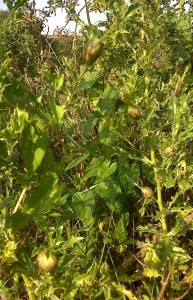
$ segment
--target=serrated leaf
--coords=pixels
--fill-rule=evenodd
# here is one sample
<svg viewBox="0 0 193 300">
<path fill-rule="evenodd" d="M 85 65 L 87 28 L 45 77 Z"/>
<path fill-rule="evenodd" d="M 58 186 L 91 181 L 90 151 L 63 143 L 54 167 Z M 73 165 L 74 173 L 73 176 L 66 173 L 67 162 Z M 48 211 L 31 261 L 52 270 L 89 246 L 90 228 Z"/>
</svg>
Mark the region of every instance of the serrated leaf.
<svg viewBox="0 0 193 300">
<path fill-rule="evenodd" d="M 137 10 L 141 5 L 139 4 L 133 4 L 131 5 L 130 5 L 126 11 L 124 16 L 123 19 L 124 22 L 128 20 L 133 12 Z"/>
<path fill-rule="evenodd" d="M 117 134 L 111 130 L 104 124 L 100 123 L 98 129 L 99 134 L 100 142 L 106 144 L 112 144 L 115 140 L 117 136 Z"/>
<path fill-rule="evenodd" d="M 174 187 L 176 183 L 176 180 L 175 179 L 171 179 L 166 182 L 164 184 L 165 187 L 168 188 Z"/>
<path fill-rule="evenodd" d="M 75 278 L 74 279 L 73 281 L 77 284 L 75 285 L 80 287 L 84 284 L 85 280 L 87 282 L 89 282 L 90 279 L 91 281 L 91 276 L 88 274 L 82 274 L 80 275 Z"/>
<path fill-rule="evenodd" d="M 114 211 L 118 213 L 122 210 L 123 206 L 122 200 L 121 197 L 118 199 L 115 198 L 119 195 L 121 195 L 121 190 L 120 186 L 113 182 L 114 181 L 109 180 L 108 183 L 108 185 L 104 182 L 99 183 L 95 189 L 95 190 L 106 203 L 110 210 Z"/>
<path fill-rule="evenodd" d="M 183 177 L 179 179 L 178 182 L 177 182 L 180 189 L 185 192 L 187 190 L 191 189 L 191 185 L 189 181 L 189 178 Z"/>
<path fill-rule="evenodd" d="M 86 226 L 90 225 L 93 221 L 93 219 L 92 214 L 95 207 L 95 199 L 94 195 L 92 191 L 87 191 L 89 192 L 82 193 L 78 192 L 74 194 L 72 198 L 72 202 L 77 214 L 80 219 L 84 224 Z"/>
<path fill-rule="evenodd" d="M 28 119 L 28 113 L 24 111 L 17 108 L 16 108 L 13 113 L 11 117 L 10 124 L 10 126 L 13 132 L 16 133 L 21 133 L 23 130 L 25 126 L 25 124 Z"/>
<path fill-rule="evenodd" d="M 86 169 L 84 173 L 84 175 L 82 179 L 83 181 L 86 180 L 91 177 L 95 175 L 96 176 L 98 170 L 98 166 L 100 165 L 104 158 L 102 157 L 96 157 L 98 158 L 93 158 L 92 162 L 91 163 Z"/>
<path fill-rule="evenodd" d="M 106 100 L 111 99 L 109 100 L 116 99 L 118 96 L 118 92 L 112 88 L 113 87 L 109 84 L 107 84 L 104 91 L 103 95 L 103 99 Z"/>
<path fill-rule="evenodd" d="M 97 176 L 98 180 L 102 181 L 106 181 L 104 180 L 107 179 L 113 174 L 114 174 L 117 168 L 117 163 L 115 162 L 110 165 L 111 162 L 108 160 L 104 160 L 106 161 L 101 162 L 101 164 L 98 164 L 97 172 Z"/>
<path fill-rule="evenodd" d="M 130 165 L 128 164 L 127 160 L 123 160 L 120 165 L 119 168 L 119 176 L 121 185 L 127 193 L 132 193 L 135 185 L 138 181 L 140 176 L 140 166 L 138 162 L 135 162 Z"/>
<path fill-rule="evenodd" d="M 92 87 L 97 80 L 99 79 L 100 73 L 99 71 L 96 71 L 92 72 L 87 72 L 83 79 L 81 81 L 78 86 L 78 90 L 83 91 L 81 90 L 86 90 Z"/>
<path fill-rule="evenodd" d="M 75 244 L 85 239 L 83 238 L 85 237 L 70 236 L 69 236 L 65 246 L 68 248 L 70 248 L 74 247 Z"/>
<path fill-rule="evenodd" d="M 143 271 L 143 275 L 147 277 L 157 277 L 161 276 L 159 272 L 158 271 L 158 270 L 151 268 L 145 267 Z"/>
<path fill-rule="evenodd" d="M 128 290 L 124 287 L 126 286 L 123 286 L 119 284 L 119 285 L 114 282 L 112 282 L 113 287 L 120 293 L 128 297 L 129 300 L 137 300 L 137 299 L 131 290 Z"/>
</svg>

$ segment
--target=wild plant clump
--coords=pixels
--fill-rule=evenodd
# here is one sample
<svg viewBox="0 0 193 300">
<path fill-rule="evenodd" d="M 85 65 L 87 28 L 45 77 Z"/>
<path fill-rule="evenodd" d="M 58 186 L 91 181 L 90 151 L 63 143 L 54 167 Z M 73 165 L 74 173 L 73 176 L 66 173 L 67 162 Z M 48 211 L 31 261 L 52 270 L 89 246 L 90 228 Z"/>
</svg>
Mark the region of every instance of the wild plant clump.
<svg viewBox="0 0 193 300">
<path fill-rule="evenodd" d="M 193 9 L 189 1 L 176 1 L 172 6 L 170 1 L 121 1 L 85 0 L 83 8 L 78 1 L 49 1 L 48 6 L 38 12 L 34 1 L 5 1 L 9 10 L 5 13 L 0 11 L 0 228 L 0 299 L 53 299 L 70 300 L 89 299 L 172 300 L 193 298 L 193 273 L 192 268 L 193 246 L 192 240 L 193 218 L 193 145 L 192 24 Z M 74 21 L 79 31 L 53 36 L 43 36 L 41 32 L 46 18 L 62 5 L 67 17 L 67 22 Z M 94 24 L 93 13 L 102 13 L 104 19 Z M 81 11 L 86 12 L 86 21 L 82 16 Z"/>
</svg>

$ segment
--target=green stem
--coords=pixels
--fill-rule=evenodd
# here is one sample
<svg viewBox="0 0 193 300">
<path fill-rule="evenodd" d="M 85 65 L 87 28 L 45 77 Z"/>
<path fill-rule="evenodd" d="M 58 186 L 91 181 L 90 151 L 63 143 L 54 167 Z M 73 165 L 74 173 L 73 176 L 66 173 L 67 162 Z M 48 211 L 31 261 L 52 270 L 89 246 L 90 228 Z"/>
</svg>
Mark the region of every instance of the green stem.
<svg viewBox="0 0 193 300">
<path fill-rule="evenodd" d="M 22 274 L 22 277 L 24 281 L 26 288 L 28 294 L 29 300 L 36 300 L 34 292 L 31 291 L 32 286 L 32 282 L 31 281 L 26 275 Z"/>
<path fill-rule="evenodd" d="M 149 73 L 148 64 L 150 63 L 152 56 L 152 52 L 151 54 L 150 50 L 148 54 L 145 48 L 145 34 L 142 28 L 141 32 L 141 37 L 143 45 L 144 43 L 143 54 L 143 61 L 145 65 L 145 72 L 144 70 L 145 76 L 145 83 L 144 98 L 146 109 L 147 116 L 148 116 L 150 112 L 149 85 Z M 157 201 L 158 207 L 160 212 L 163 212 L 164 209 L 162 195 L 162 188 L 161 183 L 157 175 L 156 159 L 154 145 L 153 139 L 150 136 L 149 147 L 150 154 L 151 160 L 151 162 L 154 167 L 153 168 L 155 176 L 157 191 Z M 161 218 L 162 229 L 164 233 L 167 233 L 167 225 L 165 216 L 163 215 Z M 142 10 L 142 22 L 144 22 L 145 18 L 144 12 Z M 149 130 L 151 133 L 151 128 L 152 124 L 150 122 L 149 124 Z"/>
<path fill-rule="evenodd" d="M 13 214 L 17 212 L 15 211 L 17 211 L 22 200 L 27 190 L 27 187 L 24 187 L 22 192 L 19 198 L 13 211 Z"/>
<path fill-rule="evenodd" d="M 163 202 L 162 197 L 162 192 L 161 194 L 162 188 L 161 184 L 159 180 L 157 180 L 157 201 L 160 212 L 164 210 Z M 163 232 L 166 233 L 167 233 L 168 229 L 167 228 L 167 224 L 165 216 L 161 216 L 161 220 Z"/>
<path fill-rule="evenodd" d="M 157 176 L 157 170 L 158 172 L 156 165 L 155 149 L 154 148 L 153 141 L 151 140 L 149 145 L 151 158 L 151 161 L 154 166 L 153 168 L 155 176 L 157 191 L 157 201 L 158 207 L 160 212 L 163 212 L 164 209 L 162 195 L 162 188 L 161 183 L 158 177 Z M 162 228 L 164 233 L 167 233 L 167 224 L 165 216 L 161 216 L 161 220 Z"/>
<path fill-rule="evenodd" d="M 91 33 L 92 35 L 93 33 L 93 31 L 91 22 L 89 12 L 87 0 L 85 0 L 85 2 L 86 14 L 88 23 Z"/>
</svg>

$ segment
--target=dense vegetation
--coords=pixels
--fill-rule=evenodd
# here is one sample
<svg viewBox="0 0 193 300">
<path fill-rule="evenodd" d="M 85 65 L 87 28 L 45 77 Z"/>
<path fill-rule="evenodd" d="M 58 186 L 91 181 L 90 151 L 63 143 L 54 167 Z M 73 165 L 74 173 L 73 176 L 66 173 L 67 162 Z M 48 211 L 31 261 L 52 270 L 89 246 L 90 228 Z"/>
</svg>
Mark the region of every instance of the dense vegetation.
<svg viewBox="0 0 193 300">
<path fill-rule="evenodd" d="M 0 222 L 0 299 L 46 299 L 77 300 L 84 299 L 177 300 L 184 299 L 191 300 L 193 296 L 193 232 L 193 95 L 192 8 L 189 2 L 181 0 L 172 5 L 169 0 L 148 0 L 124 1 L 98 0 L 85 2 L 87 13 L 87 23 L 80 19 L 77 1 L 50 1 L 47 10 L 43 10 L 39 19 L 34 9 L 26 0 L 7 1 L 8 12 L 0 12 Z M 66 9 L 69 19 L 82 26 L 80 31 L 61 39 L 61 43 L 41 35 L 45 18 L 61 5 Z M 106 20 L 93 26 L 90 16 L 91 11 L 106 13 Z"/>
</svg>

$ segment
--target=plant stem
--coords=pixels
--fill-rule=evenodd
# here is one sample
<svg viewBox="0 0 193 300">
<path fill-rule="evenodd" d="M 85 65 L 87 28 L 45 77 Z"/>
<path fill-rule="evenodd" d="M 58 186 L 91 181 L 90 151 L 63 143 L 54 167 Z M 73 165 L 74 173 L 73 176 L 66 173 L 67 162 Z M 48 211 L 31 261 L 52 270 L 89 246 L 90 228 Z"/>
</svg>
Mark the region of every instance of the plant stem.
<svg viewBox="0 0 193 300">
<path fill-rule="evenodd" d="M 26 275 L 22 274 L 22 277 L 24 281 L 26 288 L 28 294 L 29 300 L 36 300 L 34 292 L 30 291 L 31 287 L 32 289 L 32 285 L 31 281 Z"/>
<path fill-rule="evenodd" d="M 31 281 L 26 275 L 22 274 L 21 275 L 24 281 L 26 288 L 28 294 L 29 300 L 36 300 L 34 293 L 34 292 L 31 291 L 32 286 L 32 282 Z M 26 185 L 23 189 L 21 194 L 19 198 L 13 211 L 13 214 L 16 213 L 26 192 L 27 191 L 27 187 Z M 12 238 L 15 240 L 14 234 L 13 236 L 12 234 Z"/>
<path fill-rule="evenodd" d="M 161 183 L 157 175 L 157 171 L 158 171 L 156 166 L 156 162 L 155 151 L 152 139 L 151 138 L 149 145 L 150 150 L 151 162 L 152 163 L 154 167 L 153 168 L 155 176 L 156 185 L 157 189 L 157 201 L 158 207 L 160 212 L 163 212 L 164 209 L 162 195 L 162 188 Z M 162 228 L 164 233 L 167 233 L 167 225 L 165 215 L 161 216 L 161 220 Z"/>
<path fill-rule="evenodd" d="M 15 211 L 17 211 L 22 200 L 27 190 L 27 189 L 26 185 L 23 189 L 23 190 L 19 198 L 13 211 L 13 214 L 17 212 Z"/>
<path fill-rule="evenodd" d="M 160 211 L 163 211 L 164 209 L 162 198 L 162 192 L 161 194 L 162 189 L 161 184 L 159 180 L 157 180 L 157 200 L 158 206 Z M 165 216 L 161 216 L 161 220 L 163 232 L 166 233 L 167 233 L 168 229 L 167 228 L 167 224 Z"/>
<path fill-rule="evenodd" d="M 144 98 L 146 109 L 146 113 L 148 117 L 150 113 L 150 103 L 149 94 L 150 96 L 149 87 L 149 63 L 151 62 L 152 58 L 152 53 L 151 51 L 147 52 L 146 50 L 145 39 L 145 33 L 143 29 L 141 29 L 141 36 L 142 44 L 144 45 L 143 50 L 143 59 L 144 67 L 145 81 Z M 151 159 L 151 162 L 154 167 L 153 167 L 155 178 L 157 190 L 157 201 L 158 207 L 160 212 L 163 212 L 164 209 L 162 197 L 162 188 L 161 183 L 157 175 L 156 159 L 154 145 L 154 141 L 152 137 L 150 137 L 149 146 L 150 155 Z M 164 233 L 167 233 L 167 225 L 165 216 L 163 215 L 161 218 L 162 229 Z M 141 19 L 144 24 L 145 18 L 144 11 L 142 11 L 142 14 Z M 150 133 L 152 130 L 152 125 L 150 120 L 148 128 L 149 126 L 149 128 Z"/>
<path fill-rule="evenodd" d="M 164 209 L 162 197 L 162 188 L 160 180 L 157 177 L 157 167 L 153 167 L 154 171 L 156 183 L 157 189 L 157 201 L 160 213 L 161 212 L 164 210 Z M 154 148 L 153 143 L 154 142 L 150 141 L 150 149 L 151 161 L 154 166 L 156 165 L 155 151 Z M 167 225 L 165 216 L 161 216 L 162 230 L 163 228 L 164 233 L 167 233 Z"/>
<path fill-rule="evenodd" d="M 86 14 L 88 23 L 91 33 L 92 35 L 93 33 L 92 25 L 91 22 L 89 12 L 87 0 L 85 0 Z"/>
</svg>

